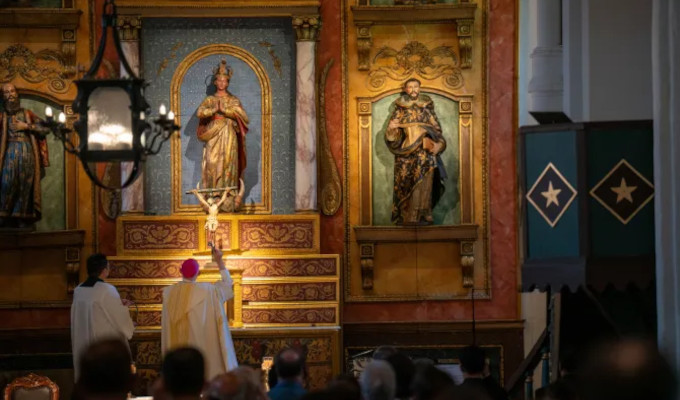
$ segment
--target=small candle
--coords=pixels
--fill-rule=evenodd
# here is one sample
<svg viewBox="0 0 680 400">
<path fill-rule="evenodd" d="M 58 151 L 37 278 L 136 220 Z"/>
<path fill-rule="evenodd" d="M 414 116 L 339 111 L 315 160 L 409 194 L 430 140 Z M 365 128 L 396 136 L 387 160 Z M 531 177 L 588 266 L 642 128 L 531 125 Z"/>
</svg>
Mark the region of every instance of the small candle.
<svg viewBox="0 0 680 400">
<path fill-rule="evenodd" d="M 51 107 L 47 106 L 45 110 L 45 116 L 48 118 L 52 118 L 53 116 L 53 112 L 51 108 Z"/>
<path fill-rule="evenodd" d="M 60 123 L 64 123 L 66 122 L 66 118 L 64 113 L 62 112 L 61 112 L 58 117 L 59 124 Z"/>
<path fill-rule="evenodd" d="M 145 114 L 142 110 L 139 114 L 139 119 L 143 121 L 144 119 L 145 121 Z"/>
<path fill-rule="evenodd" d="M 168 119 L 170 120 L 174 120 L 175 116 L 174 112 L 172 111 L 171 110 L 168 114 Z"/>
<path fill-rule="evenodd" d="M 163 104 L 161 104 L 159 109 L 159 113 L 161 116 L 165 116 L 167 114 L 167 110 L 165 105 Z"/>
</svg>

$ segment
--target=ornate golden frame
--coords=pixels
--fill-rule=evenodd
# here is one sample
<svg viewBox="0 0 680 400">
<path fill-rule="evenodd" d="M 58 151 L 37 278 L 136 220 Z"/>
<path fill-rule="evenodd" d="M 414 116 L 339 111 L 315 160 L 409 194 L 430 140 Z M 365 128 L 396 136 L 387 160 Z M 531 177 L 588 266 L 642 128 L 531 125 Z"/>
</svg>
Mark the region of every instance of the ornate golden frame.
<svg viewBox="0 0 680 400">
<path fill-rule="evenodd" d="M 188 55 L 178 66 L 172 78 L 171 85 L 171 110 L 181 110 L 181 86 L 183 79 L 189 68 L 199 60 L 205 57 L 216 54 L 227 54 L 238 58 L 250 66 L 255 73 L 259 81 L 262 93 L 261 157 L 262 163 L 262 199 L 260 203 L 244 205 L 241 212 L 248 214 L 271 214 L 271 123 L 272 97 L 270 80 L 262 64 L 249 52 L 239 47 L 227 44 L 213 44 L 199 48 Z M 181 182 L 182 176 L 181 153 L 181 135 L 174 135 L 171 142 L 172 176 L 172 214 L 203 214 L 203 211 L 199 205 L 182 204 Z M 177 121 L 181 124 L 180 116 Z"/>
<path fill-rule="evenodd" d="M 380 8 L 381 14 L 366 13 L 350 1 L 342 1 L 345 12 L 342 26 L 343 46 L 343 114 L 348 122 L 344 128 L 344 175 L 343 180 L 345 243 L 344 272 L 344 301 L 350 302 L 418 301 L 429 300 L 469 300 L 473 292 L 476 299 L 491 299 L 490 249 L 488 244 L 489 222 L 488 121 L 488 49 L 483 45 L 488 37 L 488 0 L 479 0 L 473 5 L 438 5 L 426 6 L 427 10 L 391 13 L 392 7 Z M 362 156 L 361 129 L 369 126 L 361 127 L 363 112 L 370 112 L 370 108 L 360 111 L 353 102 L 361 98 L 368 99 L 377 98 L 376 93 L 368 88 L 366 70 L 361 69 L 364 60 L 369 71 L 374 60 L 370 58 L 363 60 L 359 53 L 376 51 L 386 46 L 396 49 L 413 40 L 426 41 L 428 46 L 451 45 L 472 62 L 461 65 L 465 86 L 457 90 L 447 90 L 436 81 L 416 74 L 421 79 L 424 91 L 436 92 L 433 87 L 445 90 L 445 96 L 451 98 L 454 94 L 460 97 L 471 95 L 467 104 L 470 118 L 463 123 L 474 129 L 469 146 L 465 143 L 460 147 L 471 148 L 469 176 L 460 175 L 460 184 L 470 181 L 469 192 L 461 187 L 461 198 L 470 193 L 470 201 L 461 203 L 461 225 L 478 226 L 478 236 L 472 241 L 460 241 L 460 267 L 463 271 L 463 284 L 465 288 L 474 287 L 474 292 L 466 291 L 449 296 L 432 298 L 420 295 L 392 295 L 371 293 L 365 289 L 357 291 L 363 284 L 365 264 L 364 252 L 370 250 L 370 246 L 359 246 L 355 227 L 366 226 L 362 223 L 368 216 L 363 210 L 366 199 L 359 193 L 362 186 L 359 182 L 368 166 L 360 165 Z M 408 31 L 409 35 L 403 35 L 403 31 Z M 402 82 L 394 80 L 395 85 Z"/>
<path fill-rule="evenodd" d="M 459 146 L 459 169 L 460 173 L 459 188 L 461 209 L 460 224 L 468 224 L 473 223 L 473 216 L 474 196 L 472 188 L 473 166 L 473 149 L 472 145 L 473 131 L 472 125 L 473 111 L 473 95 L 457 95 L 438 89 L 423 86 L 421 92 L 426 93 L 433 93 L 457 102 L 459 109 L 459 124 L 458 128 Z M 372 157 L 373 153 L 372 134 L 372 104 L 388 96 L 401 92 L 400 88 L 387 91 L 373 97 L 357 97 L 359 144 L 360 198 L 361 203 L 360 212 L 360 225 L 372 225 L 372 180 Z"/>
<path fill-rule="evenodd" d="M 232 223 L 231 230 L 232 246 L 228 249 L 224 249 L 225 254 L 247 256 L 291 255 L 308 254 L 318 255 L 320 248 L 320 218 L 318 214 L 267 215 L 254 215 L 231 214 L 218 216 L 219 221 L 228 221 Z M 117 252 L 118 256 L 153 256 L 156 260 L 158 255 L 177 256 L 190 256 L 197 252 L 208 250 L 204 227 L 206 215 L 195 215 L 147 216 L 139 215 L 127 215 L 116 218 L 116 232 Z M 198 241 L 196 248 L 190 250 L 168 249 L 161 249 L 125 250 L 124 245 L 124 233 L 123 221 L 143 222 L 166 222 L 187 221 L 197 225 Z M 239 221 L 285 222 L 294 221 L 308 221 L 313 224 L 313 244 L 311 248 L 277 248 L 242 250 L 238 248 L 238 240 L 241 230 L 238 224 Z"/>
</svg>

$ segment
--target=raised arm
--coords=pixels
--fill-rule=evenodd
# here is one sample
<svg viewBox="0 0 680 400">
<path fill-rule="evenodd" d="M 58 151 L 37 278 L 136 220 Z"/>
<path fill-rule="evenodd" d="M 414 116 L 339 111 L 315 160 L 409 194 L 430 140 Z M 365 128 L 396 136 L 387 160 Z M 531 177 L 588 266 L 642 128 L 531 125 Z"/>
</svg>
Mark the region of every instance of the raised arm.
<svg viewBox="0 0 680 400">
<path fill-rule="evenodd" d="M 221 198 L 217 204 L 218 210 L 226 200 L 229 190 L 225 189 L 223 194 Z"/>
<path fill-rule="evenodd" d="M 231 277 L 229 272 L 224 263 L 222 251 L 220 249 L 216 248 L 214 244 L 210 242 L 210 246 L 212 251 L 212 257 L 213 261 L 217 263 L 222 279 L 214 284 L 220 295 L 221 301 L 225 302 L 234 297 L 233 288 L 233 281 Z"/>
<path fill-rule="evenodd" d="M 200 205 L 201 204 L 205 211 L 208 211 L 210 206 L 204 198 L 199 192 L 198 194 L 198 189 L 194 189 L 190 192 L 194 194 L 199 201 Z"/>
</svg>

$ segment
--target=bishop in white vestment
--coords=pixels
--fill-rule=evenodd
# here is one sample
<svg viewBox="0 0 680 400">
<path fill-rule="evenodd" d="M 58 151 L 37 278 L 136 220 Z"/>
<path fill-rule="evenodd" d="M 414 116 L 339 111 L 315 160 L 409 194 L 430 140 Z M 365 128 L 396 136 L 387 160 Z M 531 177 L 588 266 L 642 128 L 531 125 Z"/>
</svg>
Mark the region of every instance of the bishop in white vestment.
<svg viewBox="0 0 680 400">
<path fill-rule="evenodd" d="M 127 306 L 130 302 L 122 299 L 114 286 L 102 280 L 108 277 L 109 267 L 106 257 L 102 254 L 94 254 L 87 259 L 88 278 L 74 290 L 71 312 L 71 331 L 75 378 L 77 380 L 79 376 L 79 362 L 81 355 L 90 343 L 104 339 L 118 339 L 126 342 L 133 337 L 134 325 Z"/>
<path fill-rule="evenodd" d="M 197 260 L 191 259 L 185 260 L 180 270 L 184 280 L 164 289 L 163 294 L 162 327 L 162 348 L 163 354 L 172 349 L 185 346 L 194 347 L 201 351 L 205 360 L 206 376 L 208 380 L 219 374 L 224 373 L 238 366 L 233 343 L 229 329 L 225 306 L 226 301 L 233 297 L 233 282 L 228 271 L 224 265 L 221 251 L 213 247 L 213 258 L 218 264 L 220 270 L 221 280 L 214 283 L 195 282 L 200 272 Z"/>
</svg>

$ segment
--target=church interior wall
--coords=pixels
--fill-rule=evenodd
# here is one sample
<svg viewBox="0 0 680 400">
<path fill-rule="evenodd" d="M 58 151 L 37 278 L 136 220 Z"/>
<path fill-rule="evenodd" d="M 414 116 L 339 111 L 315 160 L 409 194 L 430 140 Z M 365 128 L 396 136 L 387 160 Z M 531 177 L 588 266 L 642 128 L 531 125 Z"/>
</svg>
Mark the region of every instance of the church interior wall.
<svg viewBox="0 0 680 400">
<path fill-rule="evenodd" d="M 584 37 L 589 43 L 582 48 L 589 53 L 584 58 L 584 74 L 588 75 L 584 103 L 590 106 L 584 114 L 584 121 L 631 120 L 652 119 L 651 50 L 651 18 L 652 2 L 640 2 L 633 0 L 620 1 L 606 0 L 585 2 L 588 14 L 587 21 L 587 29 L 588 35 Z"/>
<path fill-rule="evenodd" d="M 343 183 L 343 199 L 339 211 L 332 216 L 318 215 L 316 253 L 340 254 L 339 322 L 347 327 L 347 335 L 323 334 L 300 337 L 288 335 L 285 340 L 267 339 L 271 345 L 268 351 L 301 340 L 326 352 L 317 361 L 315 379 L 320 382 L 333 371 L 339 370 L 346 360 L 327 355 L 328 346 L 335 347 L 341 355 L 344 347 L 373 346 L 387 340 L 392 344 L 412 347 L 433 346 L 459 348 L 471 342 L 469 322 L 473 317 L 469 299 L 376 302 L 342 301 L 345 257 L 348 236 L 346 218 L 348 196 L 357 189 L 355 176 L 347 176 L 348 137 L 354 133 L 348 128 L 348 113 L 355 111 L 356 104 L 350 95 L 358 83 L 356 71 L 348 69 L 357 62 L 356 50 L 348 42 L 356 30 L 350 16 L 354 0 L 322 0 L 319 9 L 323 25 L 317 45 L 317 74 L 331 61 L 325 91 L 325 130 L 329 139 L 330 151 Z M 487 42 L 475 47 L 477 82 L 478 134 L 487 133 L 486 147 L 474 155 L 479 165 L 487 161 L 486 167 L 476 169 L 475 193 L 488 192 L 488 206 L 475 211 L 487 217 L 486 236 L 487 245 L 479 247 L 478 256 L 487 260 L 486 275 L 479 275 L 477 282 L 486 294 L 476 302 L 476 318 L 481 324 L 479 339 L 481 344 L 492 346 L 502 354 L 504 377 L 508 377 L 521 359 L 522 337 L 519 297 L 517 293 L 517 199 L 515 169 L 515 139 L 517 90 L 514 79 L 517 73 L 517 7 L 513 0 L 490 0 L 479 3 L 477 33 L 484 33 Z M 272 110 L 282 118 L 273 124 L 272 157 L 273 201 L 273 214 L 293 214 L 294 184 L 290 160 L 294 158 L 294 111 L 289 98 L 295 95 L 293 78 L 294 62 L 292 28 L 286 27 L 285 32 L 271 38 L 281 48 L 282 78 L 277 72 L 267 48 L 258 44 L 261 38 L 253 34 L 236 36 L 216 31 L 216 38 L 201 38 L 202 44 L 237 41 L 252 50 L 265 65 L 271 80 L 274 93 L 285 92 L 286 98 L 275 99 Z M 67 227 L 84 229 L 85 235 L 81 261 L 96 249 L 111 255 L 118 253 L 116 220 L 107 216 L 99 192 L 93 189 L 79 166 L 78 189 L 72 196 L 80 211 L 67 222 Z M 152 52 L 148 46 L 142 54 L 144 77 L 153 83 L 147 92 L 153 106 L 170 97 L 168 86 L 174 67 L 191 51 L 179 50 L 170 57 L 177 42 L 198 42 L 200 33 L 195 32 L 181 38 L 176 35 L 157 37 L 160 51 Z M 17 331 L 49 328 L 56 341 L 68 340 L 68 296 L 64 290 L 62 305 L 23 312 L 18 307 L 1 311 L 15 322 L 10 328 Z M 163 216 L 171 214 L 171 196 L 160 189 L 170 187 L 170 146 L 166 144 L 162 153 L 150 158 L 145 179 L 148 211 Z M 160 359 L 156 333 L 144 331 L 136 337 L 135 346 L 142 356 L 142 372 L 149 380 Z M 88 65 L 95 34 L 84 24 L 85 39 L 78 42 L 78 57 L 82 65 Z M 389 39 L 403 44 L 412 38 L 395 26 Z M 90 7 L 96 2 L 76 1 L 85 14 L 80 20 L 93 21 Z M 252 338 L 240 337 L 243 354 L 257 347 Z M 29 351 L 56 359 L 56 350 L 34 349 Z M 158 68 L 167 56 L 168 67 L 156 81 Z M 280 146 L 285 148 L 286 158 L 277 159 Z M 420 324 L 410 329 L 404 326 L 415 320 Z M 144 49 L 144 34 L 151 35 L 150 31 L 142 30 L 142 45 Z M 128 215 L 121 219 L 131 221 L 138 217 Z M 74 97 L 72 93 L 62 97 L 65 101 Z M 40 297 L 36 294 L 27 296 L 35 301 Z M 80 279 L 85 275 L 81 262 Z M 445 32 L 446 28 L 439 26 L 437 32 Z"/>
</svg>

